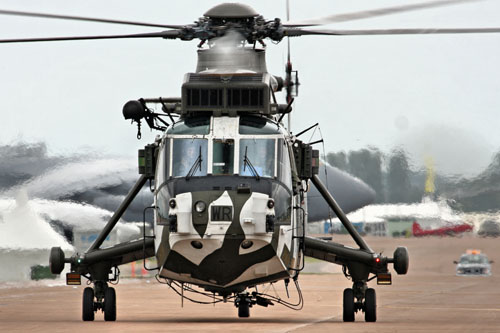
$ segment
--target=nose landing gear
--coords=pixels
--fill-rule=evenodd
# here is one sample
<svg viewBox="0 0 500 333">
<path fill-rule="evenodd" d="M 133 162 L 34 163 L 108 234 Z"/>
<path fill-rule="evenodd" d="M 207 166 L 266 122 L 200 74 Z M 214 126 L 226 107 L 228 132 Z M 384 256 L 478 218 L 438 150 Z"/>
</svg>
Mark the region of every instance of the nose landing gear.
<svg viewBox="0 0 500 333">
<path fill-rule="evenodd" d="M 274 305 L 272 301 L 269 299 L 261 296 L 255 292 L 250 293 L 243 293 L 237 294 L 234 300 L 234 304 L 238 309 L 238 317 L 243 318 L 248 318 L 250 315 L 250 309 L 253 305 L 257 305 L 261 306 L 266 307 Z"/>
<path fill-rule="evenodd" d="M 242 318 L 246 318 L 250 317 L 250 308 L 252 305 L 252 300 L 249 294 L 245 294 L 240 294 L 236 297 L 235 301 L 235 305 L 238 309 L 238 317 Z"/>
</svg>

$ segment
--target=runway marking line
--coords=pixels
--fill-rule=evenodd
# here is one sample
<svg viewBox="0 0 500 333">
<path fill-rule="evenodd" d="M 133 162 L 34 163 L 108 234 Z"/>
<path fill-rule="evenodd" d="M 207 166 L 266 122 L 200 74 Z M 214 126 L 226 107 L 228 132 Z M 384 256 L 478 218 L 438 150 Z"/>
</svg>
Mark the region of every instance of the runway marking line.
<svg viewBox="0 0 500 333">
<path fill-rule="evenodd" d="M 430 307 L 420 306 L 422 307 L 414 306 L 380 306 L 384 308 L 397 309 L 418 309 L 439 310 L 452 310 L 473 311 L 496 311 L 500 312 L 500 308 L 470 308 L 456 307 L 458 308 L 452 307 Z"/>
</svg>

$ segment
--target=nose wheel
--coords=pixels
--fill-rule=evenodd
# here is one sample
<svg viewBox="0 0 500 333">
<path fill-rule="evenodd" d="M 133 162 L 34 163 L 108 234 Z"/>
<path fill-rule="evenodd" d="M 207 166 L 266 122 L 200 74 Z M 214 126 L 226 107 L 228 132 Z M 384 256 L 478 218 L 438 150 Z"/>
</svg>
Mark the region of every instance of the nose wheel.
<svg viewBox="0 0 500 333">
<path fill-rule="evenodd" d="M 238 309 L 238 317 L 242 318 L 246 318 L 250 317 L 250 307 L 253 305 L 251 295 L 247 293 L 243 293 L 236 296 L 235 301 L 235 305 Z"/>
<path fill-rule="evenodd" d="M 239 306 L 238 307 L 238 317 L 242 318 L 246 318 L 250 317 L 250 304 L 246 302 L 240 302 Z"/>
</svg>

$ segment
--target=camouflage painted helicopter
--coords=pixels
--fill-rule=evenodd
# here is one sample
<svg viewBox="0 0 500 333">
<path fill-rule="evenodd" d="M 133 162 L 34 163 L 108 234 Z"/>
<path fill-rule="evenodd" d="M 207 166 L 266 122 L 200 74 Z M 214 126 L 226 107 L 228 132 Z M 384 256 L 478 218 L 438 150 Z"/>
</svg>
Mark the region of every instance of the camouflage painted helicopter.
<svg viewBox="0 0 500 333">
<path fill-rule="evenodd" d="M 398 274 L 406 274 L 409 266 L 408 251 L 403 247 L 397 247 L 392 258 L 375 253 L 363 240 L 318 176 L 319 152 L 286 130 L 282 122 L 285 115 L 290 114 L 299 79 L 288 61 L 285 80 L 270 74 L 266 69 L 264 39 L 280 42 L 284 37 L 308 35 L 351 35 L 500 32 L 500 29 L 484 29 L 312 30 L 304 27 L 441 5 L 454 1 L 442 1 L 438 3 L 412 5 L 296 23 L 283 23 L 278 19 L 266 20 L 250 7 L 240 4 L 221 4 L 210 9 L 194 24 L 179 26 L 7 11 L 0 14 L 19 15 L 161 27 L 170 29 L 162 32 L 127 35 L 44 38 L 0 40 L 1 43 L 96 39 L 131 38 L 200 39 L 196 72 L 185 74 L 181 98 L 158 98 L 129 101 L 123 108 L 124 117 L 137 123 L 140 132 L 141 120 L 145 120 L 149 127 L 162 131 L 163 135 L 139 152 L 139 179 L 91 247 L 84 253 L 66 257 L 60 248 L 53 248 L 50 255 L 50 266 L 53 274 L 60 274 L 68 262 L 67 284 L 80 284 L 82 275 L 94 285 L 83 290 L 82 320 L 92 321 L 97 310 L 103 310 L 105 321 L 116 321 L 116 292 L 108 283 L 118 280 L 118 265 L 156 256 L 158 281 L 168 283 L 184 300 L 186 292 L 194 292 L 214 299 L 210 303 L 233 300 L 240 317 L 248 317 L 252 305 L 268 306 L 274 302 L 300 309 L 302 302 L 298 280 L 305 255 L 342 265 L 346 276 L 353 280 L 353 286 L 343 291 L 343 321 L 354 321 L 356 311 L 365 312 L 365 321 L 376 321 L 376 291 L 366 285 L 368 281 L 376 277 L 378 284 L 391 284 L 390 263 Z M 154 204 L 151 208 L 154 212 L 153 236 L 144 234 L 142 239 L 105 248 L 100 247 L 131 202 L 148 180 L 154 183 Z M 307 221 L 307 191 L 310 183 L 314 184 L 359 247 L 357 249 L 307 236 L 305 232 Z M 296 285 L 300 300 L 296 305 L 249 289 L 261 284 L 282 281 L 287 285 L 291 279 Z M 287 104 L 277 104 L 275 93 L 286 90 Z M 147 105 L 160 104 L 164 113 L 154 113 Z M 199 286 L 201 291 L 190 286 Z"/>
</svg>

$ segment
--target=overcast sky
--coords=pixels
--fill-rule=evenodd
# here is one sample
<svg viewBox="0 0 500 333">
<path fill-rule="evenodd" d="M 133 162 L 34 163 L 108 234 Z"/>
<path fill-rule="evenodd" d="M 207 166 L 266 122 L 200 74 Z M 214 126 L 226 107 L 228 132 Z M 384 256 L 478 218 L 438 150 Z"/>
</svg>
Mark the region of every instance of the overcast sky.
<svg viewBox="0 0 500 333">
<path fill-rule="evenodd" d="M 426 157 L 433 157 L 438 172 L 473 174 L 488 164 L 492 153 L 500 149 L 500 34 L 471 35 L 422 35 L 418 36 L 342 37 L 312 36 L 292 39 L 292 63 L 299 72 L 301 84 L 293 115 L 292 130 L 296 132 L 319 121 L 328 151 L 349 150 L 373 145 L 386 152 L 396 146 L 402 146 L 411 153 L 412 162 L 418 167 Z M 197 41 L 146 40 L 83 41 L 0 45 L 0 145 L 20 141 L 46 141 L 52 154 L 65 154 L 86 150 L 112 154 L 136 156 L 136 150 L 153 139 L 155 134 L 143 125 L 143 140 L 136 141 L 136 128 L 122 118 L 121 109 L 126 101 L 142 97 L 179 96 L 184 73 L 195 71 Z M 87 1 L 83 2 L 55 1 L 0 1 L 0 8 L 171 24 L 191 23 L 219 1 Z M 331 28 L 371 28 L 500 27 L 500 1 L 489 0 L 327 26 Z M 157 29 L 92 23 L 0 16 L 0 38 L 136 33 L 157 31 Z M 292 20 L 410 3 L 415 1 L 291 1 Z M 275 45 L 268 41 L 268 68 L 271 73 L 283 76 L 286 42 Z M 246 1 L 255 9 L 269 19 L 277 17 L 285 18 L 285 1 Z"/>
</svg>

